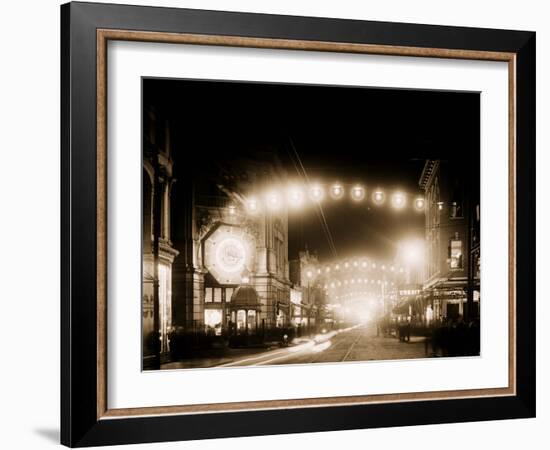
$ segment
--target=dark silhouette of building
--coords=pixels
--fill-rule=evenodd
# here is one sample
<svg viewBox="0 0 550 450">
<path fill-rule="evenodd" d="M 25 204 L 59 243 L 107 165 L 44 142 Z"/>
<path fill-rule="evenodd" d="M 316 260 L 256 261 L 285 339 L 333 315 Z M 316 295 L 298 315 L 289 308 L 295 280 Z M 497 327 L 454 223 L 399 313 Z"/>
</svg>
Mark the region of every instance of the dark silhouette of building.
<svg viewBox="0 0 550 450">
<path fill-rule="evenodd" d="M 169 127 L 167 122 L 152 106 L 144 109 L 143 126 L 143 152 L 142 197 L 143 218 L 142 227 L 142 250 L 143 254 L 142 275 L 142 324 L 144 365 L 158 366 L 160 362 L 160 355 L 165 354 L 169 351 L 168 335 L 172 326 L 172 265 L 178 253 L 171 240 L 171 192 L 174 180 Z"/>
<path fill-rule="evenodd" d="M 427 160 L 418 184 L 425 193 L 426 259 L 426 274 L 424 286 L 427 302 L 436 320 L 456 319 L 460 317 L 474 318 L 479 316 L 480 256 L 480 242 L 479 238 L 480 222 L 479 167 L 468 162 L 462 163 L 455 161 Z M 471 172 L 474 176 L 468 177 Z"/>
</svg>

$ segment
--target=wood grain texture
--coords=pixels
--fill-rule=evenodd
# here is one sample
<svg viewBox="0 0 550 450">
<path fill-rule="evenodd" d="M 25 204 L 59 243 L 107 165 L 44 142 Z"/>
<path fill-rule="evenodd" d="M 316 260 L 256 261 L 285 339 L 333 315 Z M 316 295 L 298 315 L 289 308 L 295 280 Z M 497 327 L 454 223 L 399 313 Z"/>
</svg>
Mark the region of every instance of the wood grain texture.
<svg viewBox="0 0 550 450">
<path fill-rule="evenodd" d="M 98 29 L 97 34 L 106 40 L 115 40 L 203 45 L 277 49 L 350 53 L 374 54 L 419 57 L 426 57 L 499 61 L 509 61 L 514 57 L 514 53 L 501 52 L 432 48 L 396 46 L 318 41 L 304 41 L 280 39 L 191 34 L 169 33 L 105 29 Z"/>
<path fill-rule="evenodd" d="M 97 417 L 104 415 L 107 408 L 107 388 L 106 384 L 107 376 L 107 286 L 107 179 L 107 68 L 106 60 L 107 54 L 107 42 L 98 32 L 97 37 L 97 184 L 96 188 L 97 196 L 97 216 L 96 220 L 97 232 L 97 318 L 97 350 Z"/>
<path fill-rule="evenodd" d="M 509 259 L 508 266 L 509 284 L 508 288 L 509 296 L 509 365 L 509 386 L 513 388 L 514 396 L 516 393 L 516 384 L 515 380 L 516 368 L 516 300 L 517 287 L 516 282 L 517 273 L 516 266 L 516 203 L 517 199 L 516 186 L 516 74 L 516 55 L 508 61 L 508 76 L 509 100 L 508 123 L 509 156 L 508 170 L 509 192 L 508 205 L 509 203 L 509 234 L 508 251 Z"/>
</svg>

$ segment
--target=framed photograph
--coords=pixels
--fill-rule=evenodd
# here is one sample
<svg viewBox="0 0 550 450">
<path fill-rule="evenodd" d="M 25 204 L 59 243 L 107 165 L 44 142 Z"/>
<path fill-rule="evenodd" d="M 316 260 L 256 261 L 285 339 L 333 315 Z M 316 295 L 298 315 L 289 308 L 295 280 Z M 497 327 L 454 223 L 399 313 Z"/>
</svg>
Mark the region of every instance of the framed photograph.
<svg viewBox="0 0 550 450">
<path fill-rule="evenodd" d="M 535 33 L 531 32 L 71 2 L 61 7 L 62 100 L 62 194 L 61 441 L 70 447 L 535 417 Z"/>
</svg>

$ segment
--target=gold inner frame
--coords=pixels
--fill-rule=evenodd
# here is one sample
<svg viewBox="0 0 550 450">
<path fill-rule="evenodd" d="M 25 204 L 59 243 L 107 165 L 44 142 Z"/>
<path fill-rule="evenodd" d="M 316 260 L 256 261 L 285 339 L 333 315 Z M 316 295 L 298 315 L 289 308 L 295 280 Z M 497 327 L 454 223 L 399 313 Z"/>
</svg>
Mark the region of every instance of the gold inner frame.
<svg viewBox="0 0 550 450">
<path fill-rule="evenodd" d="M 168 33 L 107 29 L 97 29 L 97 233 L 97 420 L 134 416 L 147 416 L 173 414 L 213 413 L 250 410 L 280 409 L 364 404 L 480 397 L 512 396 L 516 394 L 516 266 L 515 262 L 516 242 L 516 172 L 515 168 L 516 150 L 515 134 L 516 126 L 516 53 L 433 48 L 314 41 L 256 38 L 232 36 Z M 509 348 L 508 387 L 498 388 L 439 391 L 368 395 L 218 403 L 195 405 L 156 406 L 132 408 L 109 409 L 107 403 L 107 366 L 106 362 L 107 342 L 107 294 L 106 290 L 107 268 L 107 207 L 107 50 L 108 40 L 114 40 L 258 48 L 372 54 L 399 56 L 499 61 L 508 63 L 509 85 L 509 109 L 508 113 L 509 155 L 509 230 L 508 235 L 509 257 L 509 325 Z"/>
</svg>

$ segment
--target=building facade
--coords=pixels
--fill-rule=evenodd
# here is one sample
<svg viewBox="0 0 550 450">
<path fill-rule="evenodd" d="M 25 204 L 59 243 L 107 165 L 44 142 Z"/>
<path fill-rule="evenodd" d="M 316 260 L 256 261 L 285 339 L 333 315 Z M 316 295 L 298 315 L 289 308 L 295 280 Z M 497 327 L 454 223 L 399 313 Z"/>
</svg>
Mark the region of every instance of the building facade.
<svg viewBox="0 0 550 450">
<path fill-rule="evenodd" d="M 158 354 L 166 354 L 169 350 L 168 335 L 172 326 L 172 266 L 178 254 L 171 240 L 171 192 L 174 180 L 172 171 L 173 167 L 171 152 L 169 125 L 152 107 L 144 110 L 144 136 L 142 182 L 143 217 L 142 230 L 142 329 L 144 362 Z"/>
<path fill-rule="evenodd" d="M 143 215 L 142 312 L 143 366 L 154 367 L 168 358 L 177 340 L 187 346 L 199 344 L 205 336 L 262 335 L 291 325 L 292 314 L 288 254 L 288 212 L 283 202 L 275 203 L 264 197 L 268 192 L 265 180 L 270 180 L 274 185 L 285 182 L 287 176 L 273 149 L 252 149 L 248 158 L 234 159 L 229 152 L 226 159 L 218 157 L 215 164 L 194 164 L 178 146 L 172 143 L 169 124 L 153 106 L 146 106 L 143 115 Z"/>
<path fill-rule="evenodd" d="M 275 183 L 282 180 L 285 175 L 274 153 L 264 152 L 260 159 L 227 161 L 223 167 L 212 167 L 209 173 L 189 174 L 180 186 L 175 223 L 178 229 L 175 245 L 182 253 L 174 263 L 173 290 L 173 326 L 189 334 L 222 336 L 241 334 L 263 334 L 272 329 L 288 326 L 290 322 L 290 289 L 288 255 L 288 213 L 281 204 L 257 201 L 257 195 L 265 189 L 257 183 L 258 175 L 268 176 Z"/>
<path fill-rule="evenodd" d="M 325 296 L 325 291 L 322 285 L 324 279 L 321 273 L 319 261 L 316 255 L 306 250 L 299 252 L 299 257 L 290 262 L 290 279 L 293 284 L 295 290 L 299 292 L 300 304 L 297 301 L 293 302 L 294 306 L 293 322 L 295 326 L 299 326 L 304 332 L 308 332 L 314 329 L 324 318 L 324 309 L 326 301 Z"/>
<path fill-rule="evenodd" d="M 480 287 L 480 222 L 479 181 L 475 181 L 476 177 L 469 178 L 464 175 L 471 171 L 475 173 L 475 167 L 470 167 L 454 162 L 427 159 L 418 184 L 425 194 L 425 236 L 426 248 L 425 279 L 423 286 L 425 298 L 426 315 L 431 315 L 437 322 L 464 317 L 471 319 L 479 317 Z"/>
</svg>

